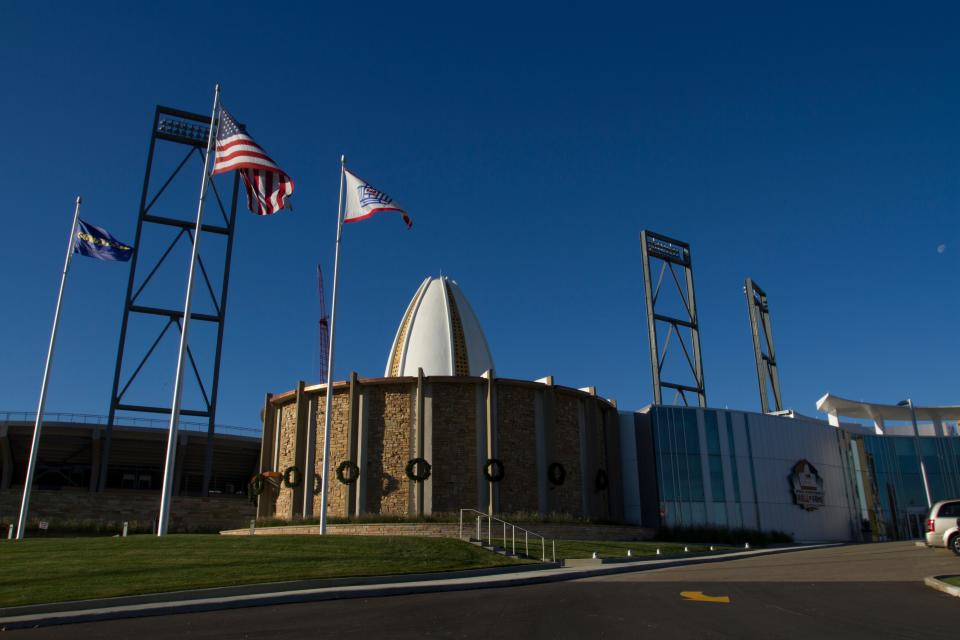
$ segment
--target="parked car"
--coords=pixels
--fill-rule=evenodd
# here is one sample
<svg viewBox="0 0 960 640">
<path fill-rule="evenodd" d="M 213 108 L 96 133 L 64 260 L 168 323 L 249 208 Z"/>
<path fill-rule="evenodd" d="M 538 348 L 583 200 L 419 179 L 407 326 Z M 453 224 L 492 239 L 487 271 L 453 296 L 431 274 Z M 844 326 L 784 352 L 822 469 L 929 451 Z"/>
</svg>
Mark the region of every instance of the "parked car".
<svg viewBox="0 0 960 640">
<path fill-rule="evenodd" d="M 945 547 L 951 549 L 955 554 L 960 555 L 960 499 L 938 501 L 932 507 L 928 516 L 927 529 L 925 536 L 926 544 L 931 547 Z"/>
</svg>

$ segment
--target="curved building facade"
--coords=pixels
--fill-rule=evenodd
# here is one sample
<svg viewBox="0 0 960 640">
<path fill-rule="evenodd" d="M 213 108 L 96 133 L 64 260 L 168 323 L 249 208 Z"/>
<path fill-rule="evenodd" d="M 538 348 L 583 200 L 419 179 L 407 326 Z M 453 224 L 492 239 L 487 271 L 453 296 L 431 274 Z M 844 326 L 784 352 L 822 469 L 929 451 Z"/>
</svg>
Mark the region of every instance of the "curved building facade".
<svg viewBox="0 0 960 640">
<path fill-rule="evenodd" d="M 494 378 L 490 376 L 427 376 L 353 380 L 333 384 L 333 410 L 330 447 L 328 516 L 353 516 L 372 514 L 411 516 L 458 512 L 462 507 L 501 513 L 559 513 L 605 521 L 623 521 L 618 416 L 616 407 L 591 391 L 555 386 L 551 381 L 535 382 Z M 259 502 L 258 516 L 292 519 L 318 514 L 320 503 L 316 474 L 322 469 L 324 412 L 326 385 L 302 386 L 295 390 L 267 399 L 261 469 L 283 471 L 295 465 L 311 481 L 294 488 L 271 482 Z M 429 476 L 420 480 L 409 477 L 410 463 L 418 458 L 429 464 Z M 413 474 L 423 475 L 423 467 L 417 467 Z"/>
</svg>

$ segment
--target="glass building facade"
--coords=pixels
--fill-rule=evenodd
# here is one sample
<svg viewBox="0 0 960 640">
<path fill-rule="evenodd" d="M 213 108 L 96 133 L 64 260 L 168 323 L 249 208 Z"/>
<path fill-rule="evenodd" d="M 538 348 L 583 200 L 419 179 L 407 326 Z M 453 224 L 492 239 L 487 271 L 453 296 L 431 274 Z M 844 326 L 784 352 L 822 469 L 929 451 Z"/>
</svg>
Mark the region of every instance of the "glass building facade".
<svg viewBox="0 0 960 640">
<path fill-rule="evenodd" d="M 928 508 L 923 474 L 920 463 L 921 456 L 932 502 L 960 496 L 960 437 L 865 436 L 852 436 L 851 454 L 855 459 L 856 478 L 863 519 L 869 521 L 872 534 L 879 539 L 901 539 L 922 537 Z"/>
<path fill-rule="evenodd" d="M 922 537 L 928 507 L 921 458 L 932 502 L 960 496 L 960 436 L 868 435 L 808 418 L 794 418 L 726 410 L 654 406 L 644 411 L 643 429 L 649 429 L 649 437 L 636 439 L 652 446 L 655 469 L 657 510 L 644 509 L 647 526 L 711 526 L 737 528 L 776 529 L 792 533 L 797 540 L 890 540 Z M 804 482 L 819 484 L 823 505 L 809 505 L 798 499 L 798 471 L 809 469 Z"/>
</svg>

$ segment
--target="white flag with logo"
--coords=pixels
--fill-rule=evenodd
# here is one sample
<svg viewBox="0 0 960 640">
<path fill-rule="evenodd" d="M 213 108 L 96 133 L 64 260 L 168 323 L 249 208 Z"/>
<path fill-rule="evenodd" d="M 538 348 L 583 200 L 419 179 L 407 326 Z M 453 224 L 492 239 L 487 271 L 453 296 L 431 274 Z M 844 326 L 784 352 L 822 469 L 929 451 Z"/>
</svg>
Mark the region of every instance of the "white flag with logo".
<svg viewBox="0 0 960 640">
<path fill-rule="evenodd" d="M 346 185 L 346 206 L 344 216 L 344 223 L 354 222 L 368 218 L 374 214 L 386 211 L 393 211 L 400 212 L 408 228 L 412 228 L 412 222 L 404 209 L 388 195 L 370 185 L 365 181 L 349 171 L 345 169 Z"/>
</svg>

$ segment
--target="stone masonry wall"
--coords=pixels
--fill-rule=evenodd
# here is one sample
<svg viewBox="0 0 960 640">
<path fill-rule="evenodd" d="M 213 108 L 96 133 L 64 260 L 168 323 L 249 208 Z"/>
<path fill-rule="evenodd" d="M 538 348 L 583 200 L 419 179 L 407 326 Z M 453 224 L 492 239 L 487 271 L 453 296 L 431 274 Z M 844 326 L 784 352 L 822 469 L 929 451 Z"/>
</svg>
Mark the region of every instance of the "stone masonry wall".
<svg viewBox="0 0 960 640">
<path fill-rule="evenodd" d="M 281 413 L 279 443 L 278 447 L 279 453 L 277 468 L 275 470 L 282 473 L 289 467 L 295 465 L 296 429 L 296 403 L 292 402 L 276 409 Z M 277 490 L 278 494 L 275 505 L 275 517 L 288 518 L 293 513 L 292 508 L 293 489 L 284 487 L 281 479 Z"/>
<path fill-rule="evenodd" d="M 609 424 L 617 425 L 616 410 L 601 400 L 570 389 L 501 380 L 497 382 L 496 401 L 498 456 L 504 465 L 505 476 L 498 487 L 500 513 L 536 512 L 539 508 L 538 481 L 547 468 L 538 469 L 535 412 L 538 389 L 545 389 L 544 426 L 547 463 L 562 463 L 566 474 L 563 485 L 546 484 L 548 510 L 601 521 L 622 518 L 621 493 L 613 483 L 619 482 L 619 451 L 607 451 L 608 446 L 618 446 L 604 430 L 604 413 L 615 412 Z M 415 484 L 406 477 L 405 466 L 416 454 L 416 381 L 400 379 L 395 382 L 359 381 L 365 412 L 357 435 L 365 444 L 365 461 L 353 460 L 365 469 L 365 486 L 341 484 L 335 477 L 338 465 L 355 457 L 359 443 L 350 443 L 350 389 L 343 384 L 334 390 L 330 465 L 325 474 L 329 477 L 328 516 L 351 516 L 355 510 L 350 491 L 355 487 L 365 489 L 362 504 L 364 513 L 403 516 L 416 514 Z M 477 450 L 477 380 L 425 379 L 425 391 L 430 399 L 430 449 L 424 455 L 432 466 L 428 503 L 433 513 L 454 512 L 460 508 L 478 506 L 479 458 L 486 457 Z M 294 464 L 296 449 L 296 405 L 286 393 L 280 410 L 279 461 L 276 472 Z M 288 518 L 301 512 L 292 502 L 293 490 L 279 486 L 275 503 L 275 517 Z M 324 399 L 322 393 L 313 396 L 316 403 L 316 470 L 322 470 Z M 607 472 L 608 489 L 596 490 L 596 474 L 601 469 Z M 580 410 L 583 405 L 586 450 L 581 456 Z M 314 516 L 319 513 L 320 495 L 314 497 Z M 264 496 L 272 502 L 274 480 Z M 312 489 L 312 479 L 305 479 L 308 489 Z"/>
<path fill-rule="evenodd" d="M 566 540 L 588 540 L 641 541 L 654 539 L 655 529 L 632 526 L 618 525 L 600 525 L 553 523 L 515 523 L 549 539 Z M 335 535 L 400 536 L 437 537 L 457 538 L 460 534 L 459 525 L 455 523 L 373 523 L 369 524 L 328 524 L 328 533 Z M 318 531 L 318 525 L 295 525 L 293 526 L 259 527 L 255 529 L 255 535 L 315 535 Z M 464 538 L 476 536 L 475 521 L 465 522 L 463 532 Z M 234 530 L 222 531 L 222 535 L 249 535 L 249 528 L 239 528 Z M 532 554 L 538 550 L 539 539 L 531 539 Z"/>
<path fill-rule="evenodd" d="M 158 515 L 161 497 L 159 492 L 119 491 L 106 491 L 102 493 L 91 493 L 84 491 L 54 491 L 34 489 L 31 493 L 29 521 L 34 522 L 42 520 L 49 522 L 51 536 L 62 526 L 73 527 L 96 523 L 102 524 L 113 523 L 119 532 L 124 521 L 141 531 L 148 530 Z M 247 526 L 255 516 L 255 506 L 244 496 L 218 496 L 206 498 L 187 496 L 176 496 L 172 499 L 169 526 L 171 531 L 215 531 L 220 529 Z M 0 524 L 15 523 L 19 513 L 22 488 L 14 487 L 10 490 L 0 491 Z"/>
<path fill-rule="evenodd" d="M 547 471 L 537 469 L 536 431 L 534 409 L 536 390 L 530 387 L 500 382 L 497 387 L 497 425 L 499 445 L 498 454 L 504 465 L 505 475 L 499 486 L 499 510 L 504 513 L 534 512 L 538 511 L 538 473 Z"/>
<path fill-rule="evenodd" d="M 474 508 L 477 502 L 476 401 L 477 384 L 449 383 L 432 383 L 432 452 L 428 457 L 432 467 L 432 508 L 434 512 L 453 512 L 463 508 Z"/>
<path fill-rule="evenodd" d="M 328 474 L 329 481 L 328 506 L 328 515 L 345 516 L 352 514 L 352 507 L 349 503 L 349 486 L 342 483 L 336 478 L 336 470 L 343 461 L 352 460 L 354 456 L 349 447 L 350 425 L 350 397 L 349 388 L 335 388 L 332 403 L 331 440 Z M 325 395 L 321 394 L 316 397 L 317 410 L 316 429 L 316 451 L 314 467 L 319 473 L 323 466 L 325 403 Z M 319 515 L 321 495 L 314 495 L 313 513 Z"/>
<path fill-rule="evenodd" d="M 604 418 L 602 408 L 595 402 L 586 402 L 586 410 L 592 416 L 588 422 L 589 428 L 587 436 L 590 440 L 591 466 L 587 480 L 590 494 L 590 518 L 597 520 L 608 520 L 610 516 L 610 511 L 608 506 L 609 486 L 612 479 L 607 459 L 604 428 Z M 598 472 L 602 470 L 606 475 L 608 488 L 601 490 L 596 486 Z"/>
<path fill-rule="evenodd" d="M 363 387 L 368 399 L 368 468 L 366 505 L 369 513 L 400 515 L 409 515 L 415 506 L 410 499 L 411 482 L 404 473 L 407 463 L 414 455 L 415 424 L 411 409 L 412 401 L 415 396 L 415 386 L 410 384 L 372 385 Z"/>
<path fill-rule="evenodd" d="M 566 470 L 565 482 L 559 486 L 548 483 L 548 494 L 556 497 L 549 501 L 558 505 L 560 512 L 577 516 L 584 516 L 581 495 L 581 465 L 580 461 L 579 410 L 580 398 L 574 395 L 556 392 L 556 420 L 554 436 L 556 460 L 548 460 L 548 465 L 552 462 L 559 462 Z"/>
</svg>

